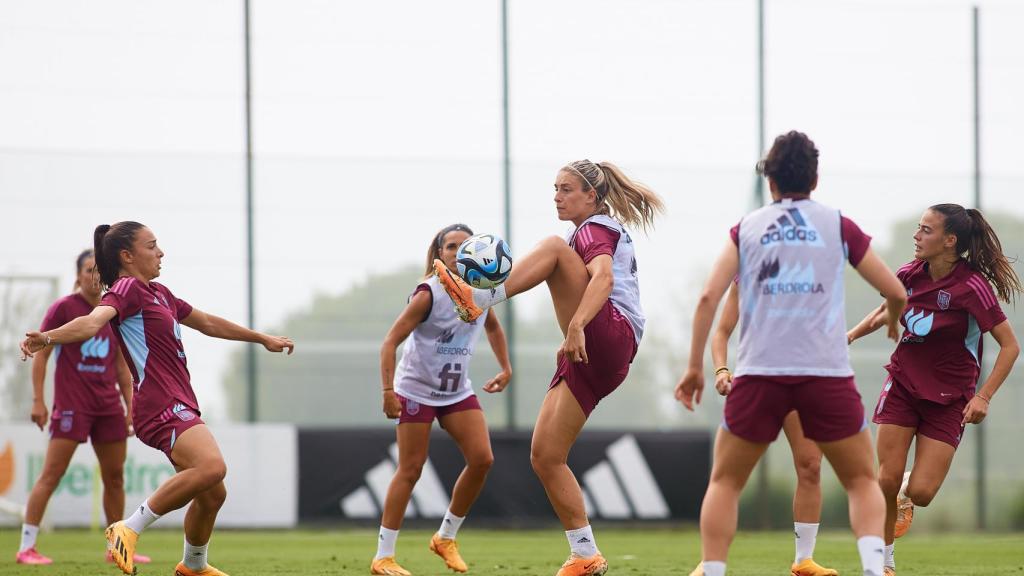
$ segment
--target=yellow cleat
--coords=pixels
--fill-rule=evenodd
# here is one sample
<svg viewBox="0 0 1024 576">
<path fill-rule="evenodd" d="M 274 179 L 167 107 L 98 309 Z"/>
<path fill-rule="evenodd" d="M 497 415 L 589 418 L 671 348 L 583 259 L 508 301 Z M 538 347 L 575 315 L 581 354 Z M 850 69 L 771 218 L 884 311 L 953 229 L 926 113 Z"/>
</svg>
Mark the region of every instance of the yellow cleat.
<svg viewBox="0 0 1024 576">
<path fill-rule="evenodd" d="M 688 575 L 691 576 L 704 576 L 703 566 L 703 562 L 702 562 L 697 565 L 697 567 Z"/>
<path fill-rule="evenodd" d="M 885 566 L 883 572 L 883 576 L 896 576 L 896 573 L 894 568 L 887 566 Z"/>
<path fill-rule="evenodd" d="M 190 570 L 183 562 L 179 562 L 175 569 L 175 576 L 228 576 L 227 574 L 209 565 L 198 571 Z"/>
<path fill-rule="evenodd" d="M 897 497 L 897 515 L 894 534 L 895 538 L 902 537 L 910 528 L 913 520 L 914 510 L 914 505 L 910 498 L 906 495 L 906 490 L 909 482 L 910 472 L 908 471 L 904 476 L 903 482 Z"/>
<path fill-rule="evenodd" d="M 838 572 L 833 569 L 823 567 L 818 564 L 811 558 L 806 558 L 799 563 L 792 565 L 791 570 L 792 576 L 838 576 Z"/>
<path fill-rule="evenodd" d="M 576 554 L 572 553 L 555 576 L 597 576 L 605 574 L 608 569 L 608 564 L 605 558 L 599 553 L 589 557 L 583 557 Z"/>
<path fill-rule="evenodd" d="M 398 564 L 393 556 L 389 556 L 373 560 L 370 573 L 374 575 L 393 576 L 412 576 L 412 574 Z"/>
<path fill-rule="evenodd" d="M 454 571 L 463 573 L 468 571 L 468 567 L 459 554 L 457 542 L 453 539 L 449 539 L 441 538 L 439 534 L 435 533 L 432 537 L 429 545 L 429 549 L 444 560 L 448 568 Z"/>
<path fill-rule="evenodd" d="M 133 575 L 137 572 L 134 563 L 135 549 L 139 534 L 127 527 L 123 521 L 119 521 L 107 527 L 105 534 L 108 549 L 115 564 L 121 569 L 124 574 Z"/>
<path fill-rule="evenodd" d="M 456 311 L 461 319 L 465 322 L 472 322 L 482 314 L 483 310 L 473 300 L 473 288 L 457 275 L 452 273 L 441 260 L 435 259 L 433 263 L 435 273 L 439 279 L 440 283 L 454 303 Z"/>
</svg>

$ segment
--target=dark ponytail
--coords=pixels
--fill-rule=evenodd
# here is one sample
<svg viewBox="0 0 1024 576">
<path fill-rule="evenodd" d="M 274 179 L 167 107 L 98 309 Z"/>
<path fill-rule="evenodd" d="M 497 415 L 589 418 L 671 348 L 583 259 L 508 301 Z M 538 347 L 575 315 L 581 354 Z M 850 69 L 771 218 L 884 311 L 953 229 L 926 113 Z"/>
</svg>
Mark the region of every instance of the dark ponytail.
<svg viewBox="0 0 1024 576">
<path fill-rule="evenodd" d="M 937 204 L 929 209 L 941 214 L 945 217 L 944 227 L 946 232 L 957 236 L 956 253 L 965 259 L 971 268 L 983 275 L 994 288 L 999 298 L 1006 303 L 1014 302 L 1016 294 L 1024 291 L 1020 280 L 1012 266 L 1013 262 L 1004 255 L 1000 241 L 992 228 L 978 209 L 966 209 L 956 204 Z"/>
<path fill-rule="evenodd" d="M 129 221 L 125 221 L 110 225 L 100 225 L 96 227 L 94 234 L 94 251 L 96 264 L 99 271 L 102 285 L 108 289 L 112 286 L 119 276 L 121 265 L 119 256 L 122 250 L 130 251 L 135 238 L 136 232 L 145 226 L 137 222 Z"/>
</svg>

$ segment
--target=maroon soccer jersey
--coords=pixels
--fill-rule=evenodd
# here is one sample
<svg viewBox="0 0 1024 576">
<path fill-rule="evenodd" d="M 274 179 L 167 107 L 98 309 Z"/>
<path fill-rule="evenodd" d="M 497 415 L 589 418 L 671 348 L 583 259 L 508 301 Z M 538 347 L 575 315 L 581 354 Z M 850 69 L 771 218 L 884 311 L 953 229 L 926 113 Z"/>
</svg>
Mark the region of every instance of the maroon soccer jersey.
<svg viewBox="0 0 1024 576">
<path fill-rule="evenodd" d="M 122 414 L 123 410 L 117 386 L 117 375 L 115 362 L 117 341 L 110 324 L 104 326 L 96 335 L 84 342 L 55 346 L 54 397 L 53 414 L 69 411 L 94 415 Z M 94 307 L 77 292 L 57 300 L 48 310 L 40 328 L 43 332 L 57 328 L 78 317 L 90 314 Z"/>
<path fill-rule="evenodd" d="M 583 224 L 576 233 L 572 247 L 583 260 L 584 264 L 589 264 L 596 256 L 603 255 L 613 256 L 621 234 L 616 231 L 596 223 L 589 222 Z"/>
<path fill-rule="evenodd" d="M 982 354 L 982 335 L 1007 319 L 991 287 L 982 275 L 974 271 L 963 260 L 957 263 L 952 272 L 937 281 L 931 279 L 926 261 L 915 260 L 900 268 L 896 274 L 908 291 L 908 305 L 900 321 L 905 330 L 887 368 L 892 377 L 904 386 L 914 397 L 944 404 L 949 404 L 973 395 L 980 370 L 978 360 Z"/>
<path fill-rule="evenodd" d="M 136 391 L 134 397 L 133 420 L 137 429 L 167 410 L 180 406 L 199 412 L 196 398 L 191 386 L 186 357 L 181 340 L 179 322 L 192 313 L 192 306 L 177 298 L 164 286 L 155 282 L 147 284 L 132 277 L 121 277 L 102 298 L 101 305 L 113 306 L 118 316 L 112 321 L 119 331 L 123 351 L 135 380 Z"/>
</svg>

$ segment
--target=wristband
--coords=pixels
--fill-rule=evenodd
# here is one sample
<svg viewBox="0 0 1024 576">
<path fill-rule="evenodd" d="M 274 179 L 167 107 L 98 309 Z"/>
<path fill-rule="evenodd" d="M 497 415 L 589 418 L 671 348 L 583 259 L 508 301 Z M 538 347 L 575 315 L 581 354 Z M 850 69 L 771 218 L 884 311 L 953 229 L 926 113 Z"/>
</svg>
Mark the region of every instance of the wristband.
<svg viewBox="0 0 1024 576">
<path fill-rule="evenodd" d="M 730 373 L 730 371 L 728 367 L 727 366 L 723 366 L 716 369 L 714 374 L 716 376 L 724 372 L 726 373 Z"/>
<path fill-rule="evenodd" d="M 44 347 L 51 345 L 52 341 L 52 338 L 47 334 L 45 333 L 41 335 L 43 335 L 45 339 L 45 342 Z"/>
<path fill-rule="evenodd" d="M 392 387 L 384 387 L 386 388 L 382 388 L 382 392 L 392 391 L 395 389 Z"/>
<path fill-rule="evenodd" d="M 975 397 L 981 398 L 983 400 L 988 404 L 989 404 L 991 399 L 979 393 L 975 393 Z"/>
</svg>

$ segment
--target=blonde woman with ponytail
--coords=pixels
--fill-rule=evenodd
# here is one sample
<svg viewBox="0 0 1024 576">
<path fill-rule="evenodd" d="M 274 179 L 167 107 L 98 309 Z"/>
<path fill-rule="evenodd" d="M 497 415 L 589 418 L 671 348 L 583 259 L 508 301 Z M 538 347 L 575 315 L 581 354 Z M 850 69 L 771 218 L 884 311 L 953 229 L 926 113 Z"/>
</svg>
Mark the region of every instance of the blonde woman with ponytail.
<svg viewBox="0 0 1024 576">
<path fill-rule="evenodd" d="M 574 441 L 600 400 L 612 393 L 625 379 L 643 333 L 645 319 L 640 303 L 634 246 L 626 227 L 651 229 L 655 215 L 664 210 L 662 200 L 648 188 L 629 179 L 612 163 L 577 160 L 562 167 L 556 175 L 554 201 L 559 220 L 572 222 L 576 228 L 565 238 L 551 236 L 516 261 L 506 282 L 494 290 L 473 289 L 438 260 L 433 261 L 435 271 L 463 321 L 472 321 L 496 304 L 545 282 L 549 289 L 564 340 L 556 353 L 557 367 L 535 424 L 530 460 L 565 530 L 571 552 L 557 576 L 604 574 L 609 565 L 598 549 L 586 514 L 581 488 L 565 461 Z"/>
<path fill-rule="evenodd" d="M 953 204 L 937 204 L 924 211 L 915 234 L 915 258 L 896 272 L 908 295 L 908 309 L 901 319 L 904 331 L 886 369 L 889 373 L 880 395 L 873 420 L 879 425 L 876 450 L 879 462 L 879 481 L 887 506 L 885 529 L 885 575 L 895 576 L 894 540 L 909 529 L 915 506 L 927 506 L 936 495 L 947 474 L 967 424 L 978 424 L 986 417 L 990 402 L 1012 369 L 1020 349 L 1014 331 L 997 301 L 1011 303 L 1022 290 L 1021 282 L 1003 252 L 1000 241 L 980 211 Z M 981 387 L 977 389 L 984 333 L 989 331 L 1000 348 L 992 370 Z M 884 303 L 847 334 L 850 342 L 876 330 L 887 309 Z M 905 473 L 910 444 L 917 441 L 912 471 Z"/>
</svg>

